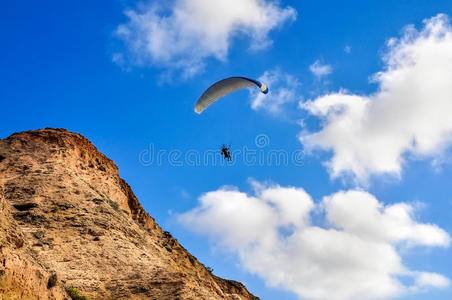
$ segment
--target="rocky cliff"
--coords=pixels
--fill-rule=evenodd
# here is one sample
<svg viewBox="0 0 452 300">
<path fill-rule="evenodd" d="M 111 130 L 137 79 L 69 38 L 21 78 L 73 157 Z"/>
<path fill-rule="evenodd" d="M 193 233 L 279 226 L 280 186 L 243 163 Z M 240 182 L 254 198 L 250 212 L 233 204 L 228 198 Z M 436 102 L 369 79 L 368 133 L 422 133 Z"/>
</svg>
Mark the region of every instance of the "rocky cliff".
<svg viewBox="0 0 452 300">
<path fill-rule="evenodd" d="M 14 134 L 0 141 L 0 299 L 81 299 L 85 296 L 90 299 L 255 299 L 241 283 L 220 278 L 212 274 L 167 232 L 162 230 L 152 217 L 144 210 L 127 183 L 119 177 L 117 166 L 99 151 L 84 136 L 62 129 L 45 129 Z"/>
</svg>

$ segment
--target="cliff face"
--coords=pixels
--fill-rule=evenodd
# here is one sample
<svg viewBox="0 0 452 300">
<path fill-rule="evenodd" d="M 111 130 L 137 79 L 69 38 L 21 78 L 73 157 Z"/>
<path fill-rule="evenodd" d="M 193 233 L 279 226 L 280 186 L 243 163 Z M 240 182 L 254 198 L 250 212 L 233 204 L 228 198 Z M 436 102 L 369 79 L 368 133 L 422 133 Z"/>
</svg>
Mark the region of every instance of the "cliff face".
<svg viewBox="0 0 452 300">
<path fill-rule="evenodd" d="M 149 214 L 145 212 L 127 183 L 119 177 L 117 166 L 100 152 L 84 136 L 61 129 L 46 129 L 13 134 L 0 142 L 0 299 L 69 299 L 67 289 L 78 288 L 79 294 L 94 299 L 257 299 L 240 283 L 220 278 L 212 274 L 188 252 L 167 232 L 163 231 Z"/>
</svg>

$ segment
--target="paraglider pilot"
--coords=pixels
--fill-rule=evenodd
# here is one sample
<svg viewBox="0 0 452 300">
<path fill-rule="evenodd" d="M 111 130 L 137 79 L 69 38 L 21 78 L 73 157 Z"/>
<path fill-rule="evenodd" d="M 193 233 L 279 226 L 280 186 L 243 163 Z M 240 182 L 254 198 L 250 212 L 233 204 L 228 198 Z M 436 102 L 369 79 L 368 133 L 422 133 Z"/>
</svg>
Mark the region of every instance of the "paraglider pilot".
<svg viewBox="0 0 452 300">
<path fill-rule="evenodd" d="M 221 151 L 222 156 L 223 154 L 224 159 L 229 160 L 227 161 L 232 161 L 231 153 L 229 149 L 230 148 L 225 145 L 223 145 Z"/>
</svg>

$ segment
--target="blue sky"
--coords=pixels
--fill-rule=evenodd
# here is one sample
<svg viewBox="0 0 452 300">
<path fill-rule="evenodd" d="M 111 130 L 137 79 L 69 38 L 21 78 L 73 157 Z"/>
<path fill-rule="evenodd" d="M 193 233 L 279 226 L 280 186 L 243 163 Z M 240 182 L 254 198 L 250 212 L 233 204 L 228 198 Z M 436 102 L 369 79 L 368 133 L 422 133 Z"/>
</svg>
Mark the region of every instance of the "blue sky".
<svg viewBox="0 0 452 300">
<path fill-rule="evenodd" d="M 250 291 L 264 299 L 390 299 L 448 299 L 452 297 L 450 283 L 452 272 L 450 244 L 452 205 L 450 151 L 452 127 L 447 113 L 452 106 L 451 42 L 452 30 L 447 16 L 452 16 L 452 5 L 446 1 L 216 1 L 170 1 L 163 7 L 156 2 L 122 1 L 10 1 L 2 3 L 0 23 L 4 40 L 0 53 L 0 96 L 3 114 L 0 136 L 4 138 L 15 132 L 46 127 L 62 127 L 83 134 L 119 166 L 120 175 L 129 183 L 147 211 L 205 265 L 212 267 L 216 275 L 244 282 Z M 303 151 L 302 164 L 291 161 L 286 165 L 246 163 L 241 155 L 231 165 L 205 164 L 190 166 L 184 158 L 187 153 L 205 155 L 206 151 L 217 150 L 222 143 L 231 144 L 232 150 L 248 149 L 267 157 L 271 151 L 282 150 L 289 155 Z M 240 91 L 218 102 L 201 115 L 193 113 L 193 105 L 204 89 L 217 80 L 234 74 L 260 78 L 268 83 L 271 93 L 265 98 L 260 98 L 252 91 Z M 166 155 L 161 164 L 149 160 L 150 149 L 178 153 L 182 156 L 171 163 Z M 265 147 L 256 146 L 256 137 L 264 139 Z"/>
</svg>

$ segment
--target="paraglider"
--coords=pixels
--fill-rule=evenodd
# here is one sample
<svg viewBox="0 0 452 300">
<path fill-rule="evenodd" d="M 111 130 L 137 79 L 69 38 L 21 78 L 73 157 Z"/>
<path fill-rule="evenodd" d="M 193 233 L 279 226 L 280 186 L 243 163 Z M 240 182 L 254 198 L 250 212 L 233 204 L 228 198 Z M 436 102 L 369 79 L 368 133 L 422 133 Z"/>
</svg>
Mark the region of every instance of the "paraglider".
<svg viewBox="0 0 452 300">
<path fill-rule="evenodd" d="M 225 145 L 223 145 L 221 150 L 221 154 L 224 158 L 224 159 L 228 161 L 232 161 L 231 153 L 229 149 L 230 148 Z"/>
<path fill-rule="evenodd" d="M 224 96 L 228 94 L 236 91 L 240 89 L 251 87 L 258 87 L 262 93 L 266 94 L 268 93 L 268 89 L 265 84 L 259 81 L 252 79 L 244 77 L 230 77 L 219 81 L 210 86 L 201 96 L 196 103 L 194 109 L 195 113 L 201 114 L 205 109 L 218 100 Z"/>
<path fill-rule="evenodd" d="M 207 108 L 222 97 L 238 90 L 250 87 L 258 87 L 263 94 L 267 94 L 268 90 L 267 86 L 263 83 L 259 81 L 252 79 L 244 77 L 231 77 L 224 79 L 217 82 L 212 85 L 206 90 L 204 92 L 197 101 L 195 105 L 194 110 L 196 113 L 200 114 Z M 231 153 L 229 149 L 226 145 L 223 145 L 221 149 L 221 154 L 228 162 L 232 161 Z"/>
</svg>

